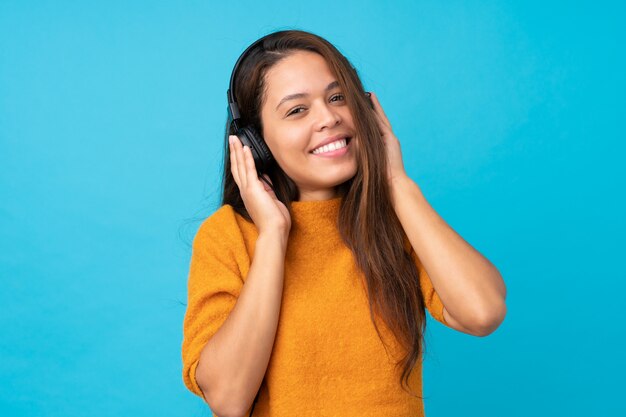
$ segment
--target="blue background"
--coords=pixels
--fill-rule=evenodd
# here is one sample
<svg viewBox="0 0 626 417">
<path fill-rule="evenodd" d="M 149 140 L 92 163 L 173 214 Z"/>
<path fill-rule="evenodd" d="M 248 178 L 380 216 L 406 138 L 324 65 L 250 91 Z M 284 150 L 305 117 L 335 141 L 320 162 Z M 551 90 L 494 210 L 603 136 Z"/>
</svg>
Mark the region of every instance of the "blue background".
<svg viewBox="0 0 626 417">
<path fill-rule="evenodd" d="M 427 358 L 424 371 L 426 413 L 430 416 L 590 416 L 626 415 L 622 401 L 626 328 L 623 306 L 626 277 L 623 266 L 625 243 L 624 119 L 626 115 L 625 2 L 456 1 L 384 2 L 251 2 L 3 1 L 0 9 L 0 416 L 210 416 L 207 406 L 183 387 L 180 353 L 191 240 L 201 220 L 217 209 L 227 83 L 236 58 L 252 41 L 274 30 L 295 28 L 315 32 L 335 44 L 357 68 L 367 89 L 377 92 L 402 147 L 408 173 L 419 184 L 433 207 L 455 230 L 498 267 L 508 286 L 508 316 L 496 332 L 483 339 L 450 330 L 429 318 Z"/>
</svg>

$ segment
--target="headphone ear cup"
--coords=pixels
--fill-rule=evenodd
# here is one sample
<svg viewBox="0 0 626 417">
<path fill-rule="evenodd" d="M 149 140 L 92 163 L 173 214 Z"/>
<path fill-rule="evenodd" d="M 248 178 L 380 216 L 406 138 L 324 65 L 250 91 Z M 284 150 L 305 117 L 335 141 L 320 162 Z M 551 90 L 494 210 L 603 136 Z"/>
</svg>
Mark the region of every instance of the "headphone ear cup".
<svg viewBox="0 0 626 417">
<path fill-rule="evenodd" d="M 267 145 L 261 135 L 253 127 L 245 126 L 240 129 L 240 134 L 239 136 L 244 144 L 249 146 L 252 152 L 257 170 L 262 173 L 265 173 L 267 169 L 274 159 Z"/>
</svg>

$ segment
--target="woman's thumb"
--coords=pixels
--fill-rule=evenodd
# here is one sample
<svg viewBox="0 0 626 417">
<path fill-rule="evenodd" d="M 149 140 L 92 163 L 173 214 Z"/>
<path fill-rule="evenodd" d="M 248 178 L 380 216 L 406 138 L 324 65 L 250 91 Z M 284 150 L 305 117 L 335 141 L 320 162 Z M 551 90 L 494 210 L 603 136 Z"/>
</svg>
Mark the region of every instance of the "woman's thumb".
<svg viewBox="0 0 626 417">
<path fill-rule="evenodd" d="M 267 191 L 273 191 L 272 187 L 273 185 L 271 181 L 271 180 L 267 174 L 264 174 L 262 177 L 266 180 L 261 182 L 263 182 L 264 189 Z"/>
</svg>

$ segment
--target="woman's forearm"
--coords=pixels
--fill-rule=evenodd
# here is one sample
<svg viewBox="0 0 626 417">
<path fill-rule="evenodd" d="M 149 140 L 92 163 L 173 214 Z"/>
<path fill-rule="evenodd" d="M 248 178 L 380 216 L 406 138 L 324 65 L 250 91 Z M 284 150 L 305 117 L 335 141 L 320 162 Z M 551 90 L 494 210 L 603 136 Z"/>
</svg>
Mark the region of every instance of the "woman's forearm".
<svg viewBox="0 0 626 417">
<path fill-rule="evenodd" d="M 196 373 L 196 378 L 212 410 L 220 415 L 231 416 L 241 415 L 251 406 L 261 384 L 269 362 L 276 333 L 282 300 L 284 267 L 287 238 L 282 232 L 260 234 L 256 242 L 253 258 L 245 283 L 234 307 L 223 324 L 202 350 Z"/>
<path fill-rule="evenodd" d="M 440 297 L 448 313 L 466 329 L 475 329 L 476 334 L 484 334 L 494 330 L 503 321 L 506 310 L 505 304 L 506 288 L 503 279 L 495 266 L 471 246 L 444 221 L 429 204 L 416 183 L 407 176 L 403 176 L 394 180 L 391 186 L 394 208 L 407 236 L 428 274 L 435 290 Z"/>
</svg>

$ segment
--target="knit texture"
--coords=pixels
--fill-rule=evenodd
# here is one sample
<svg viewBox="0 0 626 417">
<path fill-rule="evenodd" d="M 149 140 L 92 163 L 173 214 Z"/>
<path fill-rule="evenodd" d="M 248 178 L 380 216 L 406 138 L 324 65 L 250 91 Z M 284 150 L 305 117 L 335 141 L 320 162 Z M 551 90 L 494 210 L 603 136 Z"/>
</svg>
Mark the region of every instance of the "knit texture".
<svg viewBox="0 0 626 417">
<path fill-rule="evenodd" d="M 375 416 L 416 417 L 425 415 L 423 401 L 412 397 L 399 386 L 400 368 L 395 369 L 395 363 L 401 356 L 398 343 L 381 319 L 376 322 L 387 346 L 386 350 L 373 325 L 370 315 L 363 274 L 357 267 L 352 253 L 342 241 L 337 226 L 341 196 L 330 200 L 292 202 L 292 225 L 285 259 L 283 295 L 277 332 L 273 349 L 254 412 L 254 417 L 321 416 L 364 417 Z M 194 239 L 188 281 L 188 303 L 183 325 L 182 355 L 184 384 L 192 393 L 204 398 L 195 378 L 200 353 L 207 342 L 219 329 L 234 306 L 245 282 L 253 256 L 258 233 L 255 226 L 236 213 L 230 205 L 224 205 L 202 223 Z M 446 325 L 443 315 L 443 305 L 417 255 L 406 238 L 405 242 L 418 269 L 426 307 L 432 317 Z M 409 381 L 412 390 L 422 396 L 422 365 L 419 359 Z"/>
</svg>

